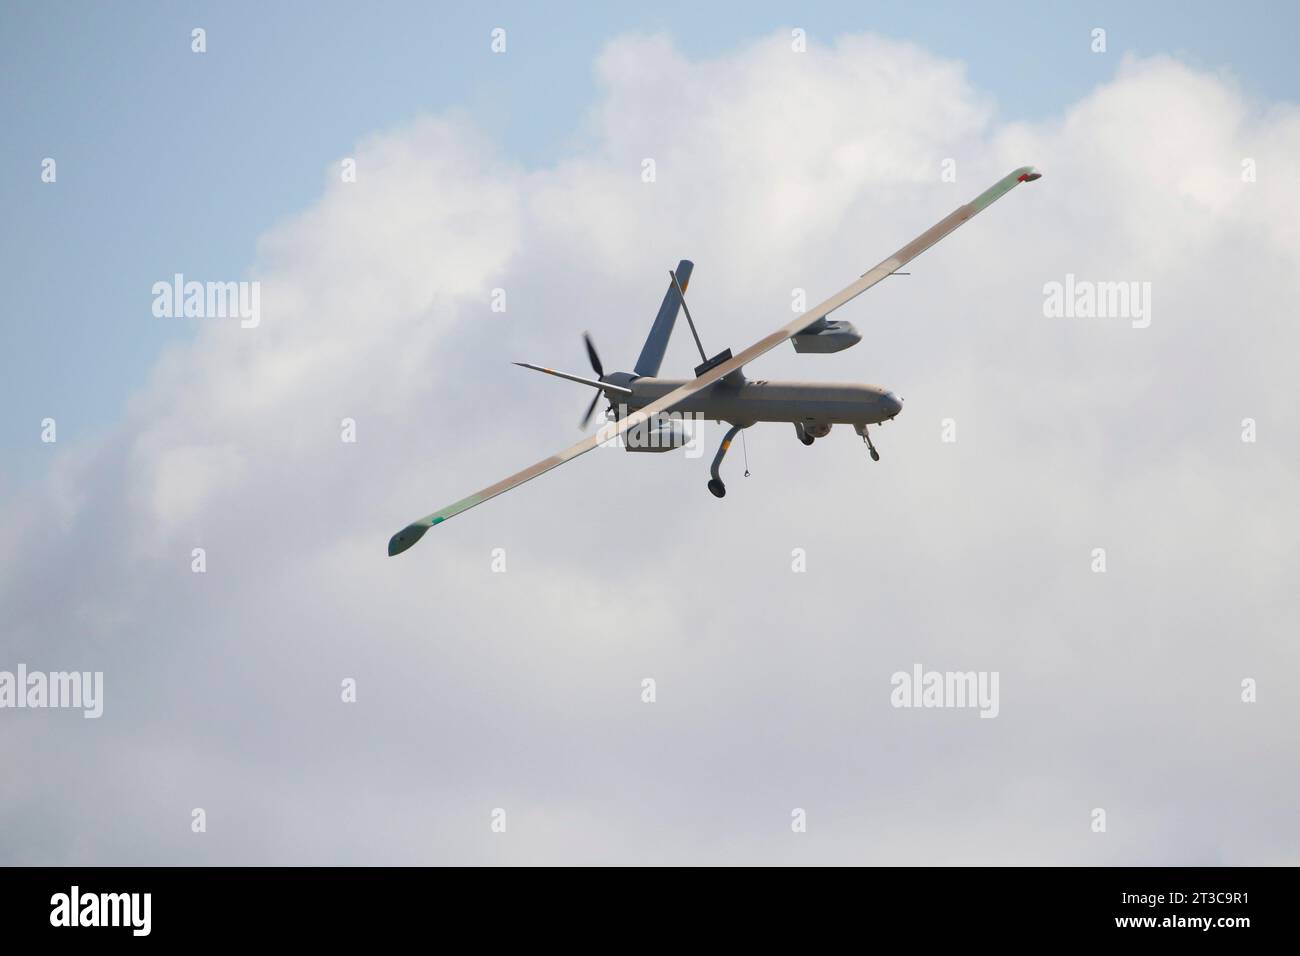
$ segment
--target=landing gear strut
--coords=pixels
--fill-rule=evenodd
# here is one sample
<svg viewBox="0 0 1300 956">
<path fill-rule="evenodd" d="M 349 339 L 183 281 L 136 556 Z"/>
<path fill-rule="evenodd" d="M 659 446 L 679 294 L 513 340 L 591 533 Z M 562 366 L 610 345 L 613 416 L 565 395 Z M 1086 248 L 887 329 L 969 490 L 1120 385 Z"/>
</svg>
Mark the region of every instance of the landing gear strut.
<svg viewBox="0 0 1300 956">
<path fill-rule="evenodd" d="M 859 433 L 868 446 L 871 457 L 873 461 L 880 461 L 880 455 L 872 442 L 866 424 L 859 427 Z"/>
<path fill-rule="evenodd" d="M 726 433 L 712 462 L 710 471 L 711 478 L 707 485 L 708 489 L 715 497 L 720 498 L 724 497 L 726 493 L 726 488 L 720 477 L 719 470 L 720 465 L 728 450 L 733 438 L 742 428 L 738 425 L 732 425 Z"/>
</svg>

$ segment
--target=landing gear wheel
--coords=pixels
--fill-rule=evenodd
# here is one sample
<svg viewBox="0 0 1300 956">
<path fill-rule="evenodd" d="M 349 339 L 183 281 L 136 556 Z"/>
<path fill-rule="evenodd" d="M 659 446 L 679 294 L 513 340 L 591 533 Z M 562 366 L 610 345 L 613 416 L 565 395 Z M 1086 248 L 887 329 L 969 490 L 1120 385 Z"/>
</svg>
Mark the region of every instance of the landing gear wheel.
<svg viewBox="0 0 1300 956">
<path fill-rule="evenodd" d="M 800 438 L 802 443 L 806 446 L 810 446 L 814 443 L 815 439 L 812 435 L 805 435 Z"/>
<path fill-rule="evenodd" d="M 880 461 L 880 456 L 877 450 L 871 440 L 869 434 L 867 427 L 864 425 L 860 428 L 859 433 L 867 445 L 869 449 L 870 456 L 873 461 Z"/>
<path fill-rule="evenodd" d="M 732 440 L 741 429 L 740 425 L 732 424 L 726 433 L 716 453 L 710 468 L 711 477 L 707 486 L 711 494 L 718 498 L 724 497 L 726 492 L 725 486 L 720 477 L 719 468 L 730 446 Z"/>
</svg>

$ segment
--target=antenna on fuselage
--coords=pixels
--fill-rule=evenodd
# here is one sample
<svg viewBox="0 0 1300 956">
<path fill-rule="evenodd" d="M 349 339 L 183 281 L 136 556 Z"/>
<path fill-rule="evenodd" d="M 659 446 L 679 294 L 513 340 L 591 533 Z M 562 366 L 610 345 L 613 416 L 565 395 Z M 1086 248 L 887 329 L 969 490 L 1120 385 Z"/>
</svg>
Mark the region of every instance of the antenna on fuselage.
<svg viewBox="0 0 1300 956">
<path fill-rule="evenodd" d="M 674 285 L 678 292 L 681 305 L 687 320 L 696 345 L 703 362 L 708 362 L 708 358 L 703 348 L 686 301 L 684 292 L 678 279 L 675 271 L 670 269 L 669 273 Z"/>
</svg>

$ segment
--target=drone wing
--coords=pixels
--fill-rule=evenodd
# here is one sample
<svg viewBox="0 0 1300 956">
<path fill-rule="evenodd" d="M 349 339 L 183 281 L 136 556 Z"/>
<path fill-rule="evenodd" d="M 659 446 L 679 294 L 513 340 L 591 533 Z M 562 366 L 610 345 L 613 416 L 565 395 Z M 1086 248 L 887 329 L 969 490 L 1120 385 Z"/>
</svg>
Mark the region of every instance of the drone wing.
<svg viewBox="0 0 1300 956">
<path fill-rule="evenodd" d="M 931 247 L 1022 182 L 1031 182 L 1041 177 L 1033 167 L 1025 166 L 1012 171 L 970 202 L 962 206 L 867 272 L 849 286 L 733 357 L 710 368 L 693 380 L 566 449 L 468 497 L 412 523 L 390 538 L 388 555 L 396 555 L 410 548 L 433 526 L 503 493 L 587 452 L 601 443 L 612 440 L 656 415 L 666 411 L 764 354 L 873 286 Z"/>
</svg>

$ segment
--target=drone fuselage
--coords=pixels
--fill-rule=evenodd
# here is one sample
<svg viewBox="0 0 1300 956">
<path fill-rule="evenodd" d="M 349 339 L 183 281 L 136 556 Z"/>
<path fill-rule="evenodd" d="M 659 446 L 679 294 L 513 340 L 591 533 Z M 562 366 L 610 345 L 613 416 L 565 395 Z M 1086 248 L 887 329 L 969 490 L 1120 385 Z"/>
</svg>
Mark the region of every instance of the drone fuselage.
<svg viewBox="0 0 1300 956">
<path fill-rule="evenodd" d="M 845 424 L 859 426 L 878 424 L 893 419 L 902 410 L 902 402 L 888 389 L 876 385 L 788 381 L 745 380 L 735 383 L 723 380 L 676 405 L 674 411 L 746 427 L 757 422 L 787 422 L 806 425 Z M 644 407 L 681 387 L 685 380 L 633 376 L 615 373 L 606 380 L 632 390 L 633 395 L 609 394 L 617 418 Z"/>
</svg>

